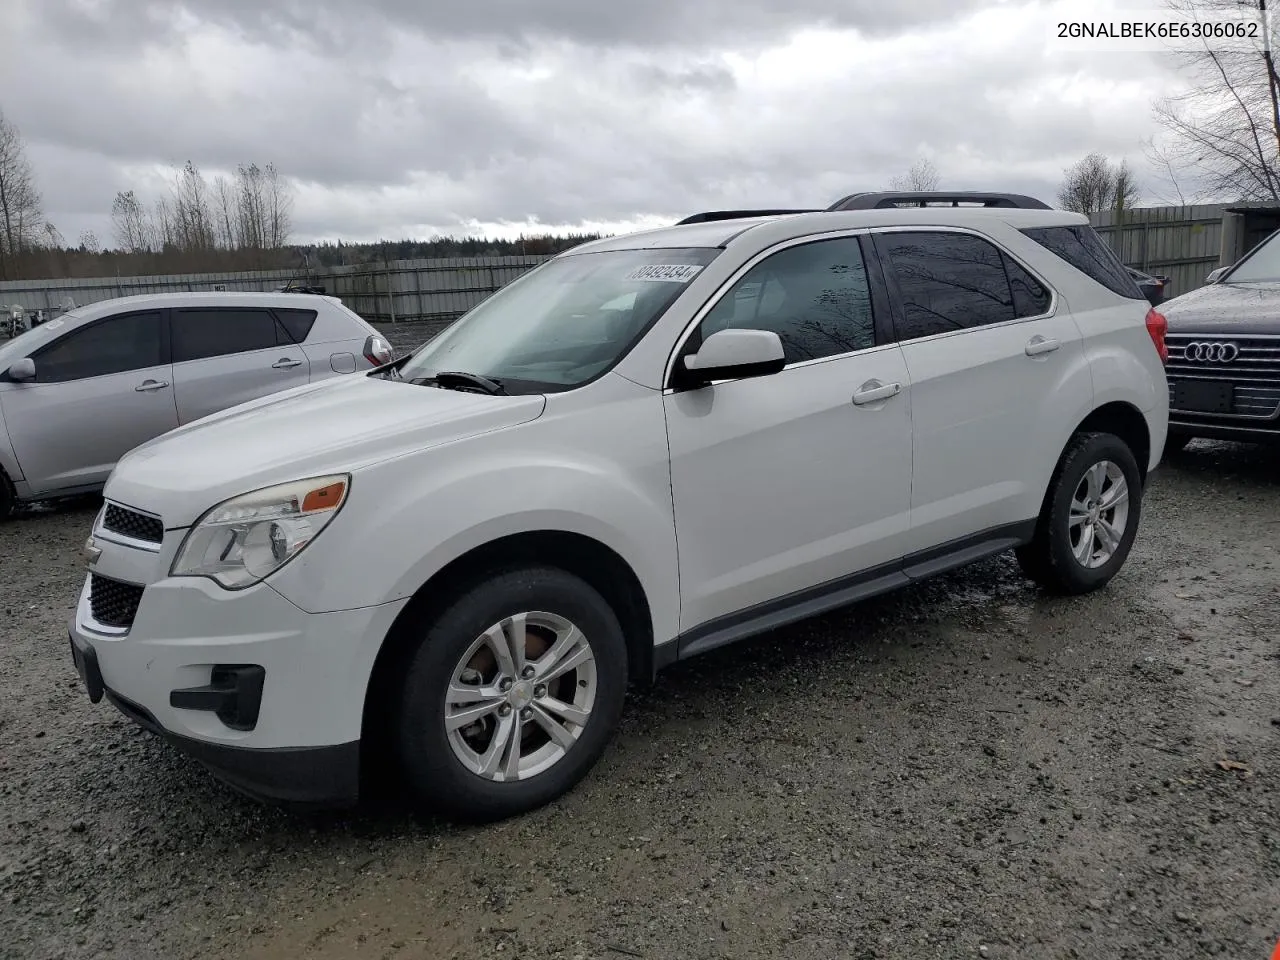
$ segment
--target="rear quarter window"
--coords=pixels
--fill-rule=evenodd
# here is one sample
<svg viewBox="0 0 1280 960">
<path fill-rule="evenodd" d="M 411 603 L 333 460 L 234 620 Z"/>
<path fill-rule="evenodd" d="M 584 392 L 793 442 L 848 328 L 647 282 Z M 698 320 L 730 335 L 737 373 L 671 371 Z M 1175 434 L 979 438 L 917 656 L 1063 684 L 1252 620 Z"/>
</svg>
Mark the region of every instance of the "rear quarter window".
<svg viewBox="0 0 1280 960">
<path fill-rule="evenodd" d="M 1145 300 L 1145 296 L 1119 259 L 1090 225 L 1067 225 L 1059 226 L 1021 229 L 1022 233 L 1114 293 L 1130 299 Z"/>
<path fill-rule="evenodd" d="M 274 311 L 282 326 L 293 343 L 300 344 L 307 339 L 317 319 L 317 312 L 313 310 L 288 308 L 275 308 Z"/>
</svg>

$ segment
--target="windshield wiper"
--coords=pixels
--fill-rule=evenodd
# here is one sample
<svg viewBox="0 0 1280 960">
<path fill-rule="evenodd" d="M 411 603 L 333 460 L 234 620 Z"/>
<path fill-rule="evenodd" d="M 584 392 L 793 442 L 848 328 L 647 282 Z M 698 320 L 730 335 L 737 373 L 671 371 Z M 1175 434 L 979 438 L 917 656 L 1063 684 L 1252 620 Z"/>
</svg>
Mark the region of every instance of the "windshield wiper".
<svg viewBox="0 0 1280 960">
<path fill-rule="evenodd" d="M 505 387 L 498 381 L 473 373 L 458 371 L 441 371 L 432 376 L 413 379 L 414 384 L 434 384 L 446 389 L 464 389 L 471 388 L 490 395 L 506 394 Z"/>
</svg>

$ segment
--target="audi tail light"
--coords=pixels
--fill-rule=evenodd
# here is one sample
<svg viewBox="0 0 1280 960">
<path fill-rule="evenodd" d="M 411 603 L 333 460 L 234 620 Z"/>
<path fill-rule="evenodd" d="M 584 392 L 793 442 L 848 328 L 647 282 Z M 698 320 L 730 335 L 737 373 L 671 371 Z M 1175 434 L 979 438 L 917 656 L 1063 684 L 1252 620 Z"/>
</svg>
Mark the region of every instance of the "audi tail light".
<svg viewBox="0 0 1280 960">
<path fill-rule="evenodd" d="M 1153 307 L 1146 313 L 1146 327 L 1162 363 L 1167 365 L 1169 357 L 1166 339 L 1168 328 L 1167 318 Z"/>
<path fill-rule="evenodd" d="M 371 336 L 366 339 L 363 350 L 364 357 L 375 367 L 382 366 L 392 361 L 394 355 L 392 348 L 388 342 L 379 336 Z"/>
</svg>

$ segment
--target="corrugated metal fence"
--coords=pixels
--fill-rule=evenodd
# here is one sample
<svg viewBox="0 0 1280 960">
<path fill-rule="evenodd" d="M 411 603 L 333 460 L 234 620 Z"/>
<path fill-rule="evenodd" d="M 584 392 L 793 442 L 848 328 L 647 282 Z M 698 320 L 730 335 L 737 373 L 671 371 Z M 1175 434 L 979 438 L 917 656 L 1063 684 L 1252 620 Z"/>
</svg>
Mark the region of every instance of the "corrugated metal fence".
<svg viewBox="0 0 1280 960">
<path fill-rule="evenodd" d="M 112 298 L 144 294 L 212 290 L 273 291 L 293 280 L 299 283 L 317 283 L 367 320 L 381 322 L 452 320 L 515 278 L 548 258 L 544 256 L 512 256 L 508 257 L 406 260 L 316 269 L 304 278 L 295 270 L 284 270 L 230 273 L 0 282 L 0 304 L 19 305 L 28 310 L 43 310 L 50 315 L 62 312 L 69 298 L 77 306 Z"/>
<path fill-rule="evenodd" d="M 1090 219 L 1095 228 L 1125 263 L 1151 274 L 1169 277 L 1165 297 L 1176 296 L 1202 286 L 1206 275 L 1218 266 L 1223 254 L 1223 223 L 1226 205 L 1197 205 L 1131 209 L 1123 212 L 1119 220 L 1112 210 L 1092 215 Z"/>
</svg>

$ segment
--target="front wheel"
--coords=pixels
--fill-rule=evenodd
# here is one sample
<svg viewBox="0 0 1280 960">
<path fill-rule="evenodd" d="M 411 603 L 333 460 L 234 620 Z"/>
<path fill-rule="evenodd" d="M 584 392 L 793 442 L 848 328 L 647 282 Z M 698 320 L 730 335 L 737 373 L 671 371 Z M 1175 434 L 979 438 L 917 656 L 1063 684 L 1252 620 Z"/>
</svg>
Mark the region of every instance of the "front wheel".
<svg viewBox="0 0 1280 960">
<path fill-rule="evenodd" d="M 1033 542 L 1017 550 L 1017 558 L 1025 573 L 1046 589 L 1059 594 L 1080 594 L 1096 590 L 1110 581 L 1123 566 L 1136 536 L 1141 513 L 1142 477 L 1132 452 L 1121 438 L 1104 432 L 1076 435 L 1064 453 L 1048 490 Z"/>
<path fill-rule="evenodd" d="M 16 504 L 16 496 L 9 480 L 4 471 L 0 469 L 0 523 L 10 517 Z"/>
<path fill-rule="evenodd" d="M 410 787 L 423 808 L 459 819 L 491 821 L 530 811 L 563 795 L 585 776 L 603 752 L 620 718 L 627 682 L 627 648 L 617 617 L 599 593 L 578 577 L 554 568 L 527 568 L 495 574 L 462 594 L 424 630 L 419 645 L 410 657 L 400 693 L 396 730 L 399 762 Z"/>
</svg>

